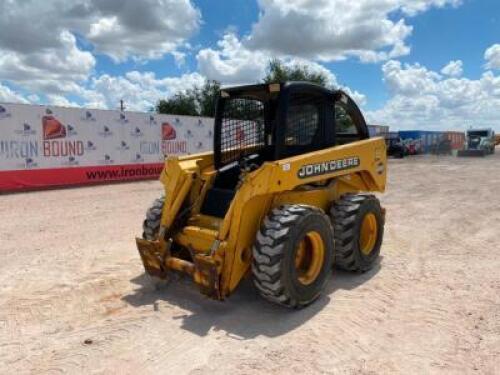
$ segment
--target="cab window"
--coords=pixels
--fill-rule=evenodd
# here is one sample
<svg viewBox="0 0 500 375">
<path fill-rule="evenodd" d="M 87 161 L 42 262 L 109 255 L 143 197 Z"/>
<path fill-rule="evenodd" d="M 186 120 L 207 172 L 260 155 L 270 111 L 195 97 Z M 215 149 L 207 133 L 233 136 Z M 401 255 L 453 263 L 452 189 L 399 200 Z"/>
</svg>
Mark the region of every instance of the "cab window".
<svg viewBox="0 0 500 375">
<path fill-rule="evenodd" d="M 357 141 L 359 141 L 362 137 L 356 124 L 354 118 L 356 118 L 349 113 L 349 107 L 340 101 L 335 103 L 335 144 L 340 145 L 350 143 Z"/>
</svg>

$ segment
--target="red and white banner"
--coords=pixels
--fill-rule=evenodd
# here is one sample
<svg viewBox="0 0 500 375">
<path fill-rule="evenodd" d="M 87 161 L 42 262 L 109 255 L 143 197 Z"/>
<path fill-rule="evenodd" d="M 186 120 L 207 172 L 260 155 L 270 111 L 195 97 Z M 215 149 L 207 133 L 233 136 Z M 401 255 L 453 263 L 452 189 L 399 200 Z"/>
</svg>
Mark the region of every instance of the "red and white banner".
<svg viewBox="0 0 500 375">
<path fill-rule="evenodd" d="M 205 151 L 212 149 L 213 129 L 213 118 L 204 118 L 106 110 L 95 110 L 19 104 L 0 104 L 0 191 L 7 191 L 79 184 L 89 184 L 108 181 L 121 181 L 159 177 L 165 155 L 181 155 Z"/>
</svg>

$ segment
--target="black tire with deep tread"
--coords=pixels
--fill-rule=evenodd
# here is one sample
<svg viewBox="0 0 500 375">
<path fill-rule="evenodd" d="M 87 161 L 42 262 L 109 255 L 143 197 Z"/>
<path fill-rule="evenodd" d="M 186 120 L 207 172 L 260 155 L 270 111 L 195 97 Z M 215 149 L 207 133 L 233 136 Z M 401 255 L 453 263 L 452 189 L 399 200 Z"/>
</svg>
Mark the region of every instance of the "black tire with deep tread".
<svg viewBox="0 0 500 375">
<path fill-rule="evenodd" d="M 152 206 L 148 209 L 146 213 L 146 217 L 143 223 L 143 232 L 142 237 L 147 240 L 156 240 L 159 231 L 162 212 L 164 204 L 165 199 L 164 195 L 154 201 Z"/>
<path fill-rule="evenodd" d="M 256 241 L 253 248 L 253 257 L 252 268 L 254 284 L 262 296 L 268 300 L 288 307 L 301 308 L 313 302 L 320 294 L 329 275 L 334 255 L 333 236 L 333 228 L 327 215 L 317 208 L 303 205 L 287 205 L 273 209 L 263 222 L 260 231 L 258 231 Z M 299 282 L 294 262 L 298 244 L 306 233 L 312 230 L 318 232 L 322 238 L 325 248 L 324 262 L 320 272 L 315 281 L 309 285 L 305 285 Z"/>
<path fill-rule="evenodd" d="M 366 272 L 375 265 L 380 253 L 380 248 L 382 243 L 384 230 L 384 218 L 379 200 L 375 196 L 367 194 L 346 194 L 332 205 L 330 214 L 334 227 L 335 249 L 335 263 L 338 268 L 349 271 Z M 369 255 L 363 254 L 359 248 L 359 236 L 362 220 L 368 212 L 374 213 L 377 219 L 378 229 L 376 245 Z"/>
</svg>

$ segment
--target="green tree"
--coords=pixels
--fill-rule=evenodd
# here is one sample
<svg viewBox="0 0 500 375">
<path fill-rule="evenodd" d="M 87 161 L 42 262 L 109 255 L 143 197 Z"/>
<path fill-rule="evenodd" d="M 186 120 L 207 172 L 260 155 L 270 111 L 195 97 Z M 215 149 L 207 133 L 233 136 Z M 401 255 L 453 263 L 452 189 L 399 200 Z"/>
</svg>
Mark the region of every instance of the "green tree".
<svg viewBox="0 0 500 375">
<path fill-rule="evenodd" d="M 206 80 L 202 87 L 197 86 L 184 92 L 179 92 L 173 95 L 171 98 L 159 100 L 156 106 L 156 110 L 158 113 L 167 114 L 184 115 L 213 117 L 215 114 L 215 104 L 218 93 L 220 89 L 220 84 L 216 81 Z"/>
<path fill-rule="evenodd" d="M 309 81 L 327 87 L 328 77 L 322 72 L 313 72 L 307 65 L 297 64 L 290 66 L 285 65 L 280 59 L 272 59 L 269 63 L 267 70 L 266 75 L 262 81 L 267 84 L 272 83 L 282 83 L 288 81 Z"/>
<path fill-rule="evenodd" d="M 202 86 L 196 86 L 188 90 L 178 92 L 168 99 L 163 99 L 159 100 L 156 106 L 156 112 L 164 114 L 199 116 L 214 117 L 216 99 L 221 87 L 219 82 L 212 80 L 206 80 Z M 306 65 L 301 64 L 287 65 L 280 59 L 274 59 L 269 62 L 266 75 L 261 82 L 268 84 L 271 83 L 279 83 L 289 81 L 309 81 L 324 86 L 328 86 L 328 77 L 323 72 L 314 72 Z"/>
</svg>

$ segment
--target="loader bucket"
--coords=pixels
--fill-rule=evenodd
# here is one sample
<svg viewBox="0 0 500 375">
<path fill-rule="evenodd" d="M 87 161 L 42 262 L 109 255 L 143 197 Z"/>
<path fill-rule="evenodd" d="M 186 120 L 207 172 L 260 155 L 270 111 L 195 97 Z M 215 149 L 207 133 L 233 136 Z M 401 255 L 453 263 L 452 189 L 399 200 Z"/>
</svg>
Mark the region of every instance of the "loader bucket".
<svg viewBox="0 0 500 375">
<path fill-rule="evenodd" d="M 162 244 L 158 241 L 151 241 L 139 238 L 136 238 L 137 247 L 147 274 L 163 279 L 168 278 L 168 272 L 175 271 L 191 276 L 193 280 L 199 287 L 201 292 L 206 295 L 216 299 L 222 299 L 219 287 L 219 280 L 216 263 L 210 256 L 194 255 L 193 263 L 170 255 L 169 251 L 162 249 Z"/>
<path fill-rule="evenodd" d="M 136 242 L 138 250 L 146 272 L 152 276 L 155 276 L 164 280 L 167 276 L 162 264 L 162 260 L 163 256 L 161 254 L 160 247 L 158 242 L 150 241 L 140 238 L 136 238 Z"/>
</svg>

